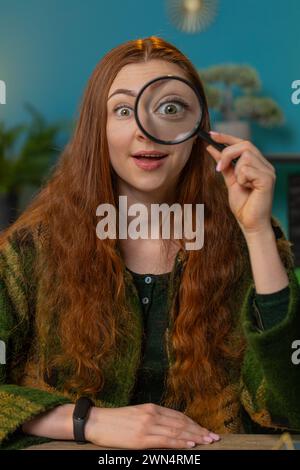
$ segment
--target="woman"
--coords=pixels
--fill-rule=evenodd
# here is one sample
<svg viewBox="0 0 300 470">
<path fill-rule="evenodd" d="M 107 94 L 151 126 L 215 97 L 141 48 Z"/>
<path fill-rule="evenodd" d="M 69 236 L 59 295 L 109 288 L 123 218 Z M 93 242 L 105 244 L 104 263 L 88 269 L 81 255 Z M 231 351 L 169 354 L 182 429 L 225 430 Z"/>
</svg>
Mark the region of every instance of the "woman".
<svg viewBox="0 0 300 470">
<path fill-rule="evenodd" d="M 204 101 L 204 130 L 210 129 L 208 112 L 202 85 L 195 69 L 187 58 L 172 45 L 157 37 L 126 42 L 109 52 L 96 67 L 86 89 L 76 129 L 49 181 L 28 208 L 1 237 L 1 338 L 7 346 L 6 364 L 1 366 L 1 386 L 0 437 L 3 448 L 18 448 L 49 439 L 74 439 L 72 417 L 76 400 L 84 395 L 95 403 L 85 414 L 83 439 L 104 447 L 131 448 L 183 448 L 218 441 L 220 432 L 300 430 L 299 377 L 290 359 L 292 341 L 299 326 L 299 287 L 293 271 L 293 258 L 289 244 L 271 213 L 275 170 L 252 143 L 228 135 L 212 134 L 215 141 L 229 145 L 221 153 L 197 137 L 176 145 L 160 145 L 150 140 L 140 131 L 133 116 L 134 96 L 145 83 L 159 76 L 169 74 L 186 78 L 196 86 Z M 98 205 L 108 203 L 118 209 L 118 196 L 127 196 L 128 206 L 138 202 L 149 208 L 154 203 L 205 204 L 204 242 L 202 250 L 185 250 L 184 240 L 100 238 L 96 235 Z M 160 166 L 151 170 L 140 167 L 141 151 L 168 154 Z M 238 156 L 239 160 L 234 168 L 230 162 Z"/>
</svg>

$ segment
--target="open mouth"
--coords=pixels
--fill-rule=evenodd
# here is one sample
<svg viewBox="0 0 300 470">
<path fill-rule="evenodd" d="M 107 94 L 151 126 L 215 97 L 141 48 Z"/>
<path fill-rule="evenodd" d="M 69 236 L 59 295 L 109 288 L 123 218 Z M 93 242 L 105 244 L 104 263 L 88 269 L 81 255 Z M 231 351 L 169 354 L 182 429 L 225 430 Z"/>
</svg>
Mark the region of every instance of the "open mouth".
<svg viewBox="0 0 300 470">
<path fill-rule="evenodd" d="M 166 155 L 158 156 L 149 156 L 143 155 L 133 156 L 133 158 L 140 160 L 153 160 L 151 161 L 160 160 L 165 158 L 169 155 L 167 153 Z"/>
</svg>

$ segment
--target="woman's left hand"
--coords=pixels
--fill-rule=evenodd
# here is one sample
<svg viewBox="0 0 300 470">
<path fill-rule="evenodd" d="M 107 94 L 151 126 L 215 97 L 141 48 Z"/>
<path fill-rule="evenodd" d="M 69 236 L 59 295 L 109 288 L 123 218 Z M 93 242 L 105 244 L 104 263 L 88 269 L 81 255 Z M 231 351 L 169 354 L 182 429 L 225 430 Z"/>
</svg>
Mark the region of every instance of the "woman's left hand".
<svg viewBox="0 0 300 470">
<path fill-rule="evenodd" d="M 274 167 L 266 160 L 258 149 L 250 142 L 230 135 L 210 132 L 211 136 L 218 143 L 229 144 L 223 151 L 216 150 L 211 144 L 206 147 L 208 151 L 218 164 L 217 169 L 221 171 L 228 189 L 229 203 L 231 209 L 239 224 L 244 235 L 255 233 L 260 233 L 265 230 L 269 230 L 271 226 L 272 204 L 276 176 Z M 232 160 L 239 157 L 235 166 L 233 166 Z"/>
</svg>

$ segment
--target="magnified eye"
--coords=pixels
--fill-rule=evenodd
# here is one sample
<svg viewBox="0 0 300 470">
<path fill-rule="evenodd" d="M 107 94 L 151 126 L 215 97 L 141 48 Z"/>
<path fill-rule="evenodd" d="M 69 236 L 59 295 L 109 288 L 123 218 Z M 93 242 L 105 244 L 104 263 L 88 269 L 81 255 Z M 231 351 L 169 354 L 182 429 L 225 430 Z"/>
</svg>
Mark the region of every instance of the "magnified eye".
<svg viewBox="0 0 300 470">
<path fill-rule="evenodd" d="M 159 105 L 156 111 L 157 112 L 161 114 L 170 116 L 174 115 L 175 116 L 185 111 L 189 107 L 186 103 L 182 101 L 177 99 L 178 100 L 169 100 L 164 102 Z"/>
</svg>

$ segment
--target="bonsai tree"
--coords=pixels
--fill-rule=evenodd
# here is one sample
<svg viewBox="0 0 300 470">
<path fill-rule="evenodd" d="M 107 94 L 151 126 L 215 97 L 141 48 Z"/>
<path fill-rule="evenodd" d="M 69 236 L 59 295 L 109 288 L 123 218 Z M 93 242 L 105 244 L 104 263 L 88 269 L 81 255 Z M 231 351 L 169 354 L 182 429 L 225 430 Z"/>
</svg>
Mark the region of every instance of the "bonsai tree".
<svg viewBox="0 0 300 470">
<path fill-rule="evenodd" d="M 271 127 L 283 123 L 283 113 L 275 101 L 271 98 L 260 96 L 258 92 L 261 90 L 261 81 L 255 69 L 246 65 L 225 64 L 210 67 L 206 69 L 199 70 L 199 75 L 204 85 L 209 107 L 220 112 L 224 121 L 232 121 L 241 118 L 251 119 L 266 127 Z"/>
<path fill-rule="evenodd" d="M 48 176 L 50 169 L 55 162 L 58 149 L 58 138 L 60 133 L 67 124 L 60 122 L 48 124 L 42 115 L 33 106 L 26 104 L 25 106 L 31 117 L 29 124 L 22 124 L 8 128 L 4 123 L 0 121 L 0 194 L 1 212 L 0 229 L 4 228 L 8 223 L 12 222 L 16 216 L 19 204 L 19 200 L 23 189 L 28 186 L 32 186 L 38 188 Z"/>
</svg>

